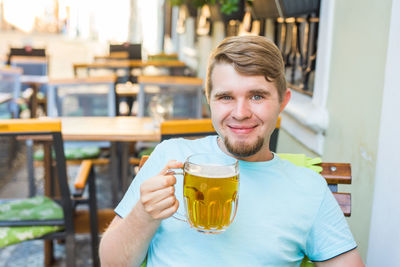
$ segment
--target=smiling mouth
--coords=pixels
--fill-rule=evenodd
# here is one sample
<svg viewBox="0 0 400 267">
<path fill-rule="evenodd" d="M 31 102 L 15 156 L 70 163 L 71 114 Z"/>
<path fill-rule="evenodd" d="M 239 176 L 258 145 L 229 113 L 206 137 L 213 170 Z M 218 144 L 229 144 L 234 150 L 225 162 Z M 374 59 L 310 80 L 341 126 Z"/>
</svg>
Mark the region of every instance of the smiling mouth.
<svg viewBox="0 0 400 267">
<path fill-rule="evenodd" d="M 228 126 L 231 130 L 233 132 L 237 134 L 246 134 L 251 132 L 258 126 Z"/>
</svg>

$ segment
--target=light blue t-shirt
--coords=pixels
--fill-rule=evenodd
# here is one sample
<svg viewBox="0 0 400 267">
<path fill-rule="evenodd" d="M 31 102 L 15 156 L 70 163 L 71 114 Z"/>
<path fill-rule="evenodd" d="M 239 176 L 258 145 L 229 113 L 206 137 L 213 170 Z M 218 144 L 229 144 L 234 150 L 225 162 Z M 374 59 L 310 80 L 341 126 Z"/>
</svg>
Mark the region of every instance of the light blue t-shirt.
<svg viewBox="0 0 400 267">
<path fill-rule="evenodd" d="M 235 219 L 226 231 L 220 234 L 210 235 L 197 232 L 186 223 L 172 218 L 164 219 L 149 245 L 147 266 L 208 266 L 269 266 L 273 267 L 298 266 L 306 254 L 312 261 L 324 261 L 355 248 L 356 244 L 341 210 L 326 184 L 325 179 L 313 171 L 306 168 L 297 167 L 275 155 L 272 160 L 265 162 L 253 162 L 239 161 L 240 178 L 238 207 Z M 140 184 L 145 180 L 159 173 L 169 160 L 174 159 L 183 162 L 190 155 L 196 153 L 213 153 L 228 157 L 218 146 L 216 136 L 211 136 L 195 140 L 175 139 L 165 141 L 158 145 L 130 186 L 124 197 L 114 211 L 123 218 L 129 213 L 140 197 Z M 179 213 L 183 214 L 182 186 L 183 176 L 177 176 L 176 194 L 180 203 Z"/>
</svg>

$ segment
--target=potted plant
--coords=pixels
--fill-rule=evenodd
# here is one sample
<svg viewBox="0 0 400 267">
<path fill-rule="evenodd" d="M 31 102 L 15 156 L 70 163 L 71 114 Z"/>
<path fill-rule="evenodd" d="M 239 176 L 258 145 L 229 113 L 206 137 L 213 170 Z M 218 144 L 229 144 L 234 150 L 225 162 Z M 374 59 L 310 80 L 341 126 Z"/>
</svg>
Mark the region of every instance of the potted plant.
<svg viewBox="0 0 400 267">
<path fill-rule="evenodd" d="M 239 10 L 240 5 L 242 1 L 240 0 L 170 0 L 172 6 L 179 6 L 185 4 L 190 8 L 190 7 L 199 8 L 205 5 L 211 5 L 209 6 L 218 5 L 220 6 L 220 10 L 222 14 L 230 15 L 231 13 Z"/>
</svg>

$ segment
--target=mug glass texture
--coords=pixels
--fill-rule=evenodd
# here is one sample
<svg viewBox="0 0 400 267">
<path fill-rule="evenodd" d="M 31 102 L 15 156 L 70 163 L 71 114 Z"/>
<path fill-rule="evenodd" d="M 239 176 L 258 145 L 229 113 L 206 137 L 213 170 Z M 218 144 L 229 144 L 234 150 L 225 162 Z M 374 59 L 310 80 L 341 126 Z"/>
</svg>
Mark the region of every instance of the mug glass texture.
<svg viewBox="0 0 400 267">
<path fill-rule="evenodd" d="M 184 176 L 183 191 L 185 212 L 187 220 L 191 226 L 200 232 L 214 234 L 224 232 L 232 222 L 236 214 L 238 204 L 239 188 L 239 171 L 238 162 L 236 159 L 214 154 L 195 154 L 187 158 L 184 164 Z"/>
</svg>

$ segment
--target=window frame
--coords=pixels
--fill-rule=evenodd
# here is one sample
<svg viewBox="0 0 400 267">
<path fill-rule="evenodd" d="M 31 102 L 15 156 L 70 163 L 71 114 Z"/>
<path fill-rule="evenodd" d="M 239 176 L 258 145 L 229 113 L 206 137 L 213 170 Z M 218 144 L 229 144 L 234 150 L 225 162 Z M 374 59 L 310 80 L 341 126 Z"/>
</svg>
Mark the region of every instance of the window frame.
<svg viewBox="0 0 400 267">
<path fill-rule="evenodd" d="M 281 128 L 288 132 L 294 138 L 315 153 L 322 155 L 326 130 L 329 124 L 329 116 L 327 106 L 327 101 L 330 76 L 330 66 L 332 47 L 333 26 L 334 16 L 334 1 L 329 1 L 321 0 L 319 27 L 318 32 L 317 54 L 315 74 L 315 78 L 313 96 L 311 96 L 292 90 L 292 97 L 289 103 L 281 115 L 282 119 Z"/>
</svg>

